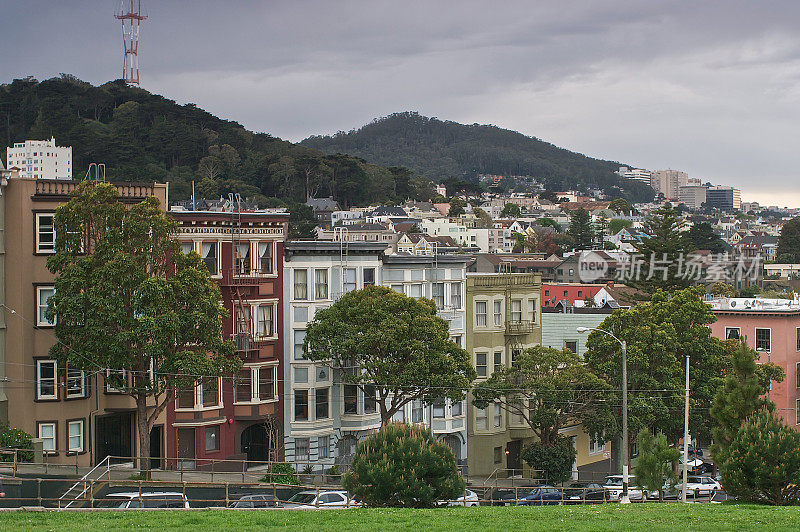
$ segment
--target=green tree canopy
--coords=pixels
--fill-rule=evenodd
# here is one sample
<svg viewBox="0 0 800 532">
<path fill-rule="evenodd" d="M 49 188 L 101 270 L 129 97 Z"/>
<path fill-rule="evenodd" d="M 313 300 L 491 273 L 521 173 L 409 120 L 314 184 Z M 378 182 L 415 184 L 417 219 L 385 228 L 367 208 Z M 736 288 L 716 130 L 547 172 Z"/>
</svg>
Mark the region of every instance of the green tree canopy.
<svg viewBox="0 0 800 532">
<path fill-rule="evenodd" d="M 519 417 L 527 423 L 544 446 L 553 445 L 557 441 L 559 429 L 582 420 L 602 407 L 610 389 L 608 383 L 593 372 L 578 355 L 568 350 L 559 350 L 542 346 L 536 346 L 527 349 L 516 355 L 511 366 L 496 369 L 489 379 L 476 385 L 473 389 L 473 406 L 484 408 L 491 404 L 498 404 L 504 410 Z"/>
<path fill-rule="evenodd" d="M 595 234 L 592 226 L 590 213 L 585 209 L 581 208 L 573 211 L 570 216 L 570 225 L 566 233 L 573 239 L 575 250 L 586 250 L 593 249 Z"/>
<path fill-rule="evenodd" d="M 563 436 L 557 436 L 555 440 L 546 445 L 541 442 L 535 442 L 524 445 L 519 456 L 535 471 L 537 476 L 547 483 L 559 483 L 568 480 L 572 472 L 572 468 L 576 458 L 577 452 L 570 439 Z"/>
<path fill-rule="evenodd" d="M 689 252 L 695 249 L 682 230 L 683 222 L 678 212 L 668 203 L 655 211 L 646 218 L 643 230 L 648 236 L 635 245 L 641 262 L 641 277 L 627 280 L 628 283 L 648 293 L 654 293 L 657 289 L 670 290 L 678 290 L 692 286 L 692 279 L 682 276 L 681 267 L 681 258 L 686 259 Z"/>
<path fill-rule="evenodd" d="M 637 437 L 638 450 L 639 454 L 636 465 L 633 470 L 637 483 L 649 491 L 659 491 L 659 499 L 663 499 L 663 492 L 665 479 L 674 483 L 676 476 L 674 468 L 680 457 L 680 451 L 674 447 L 670 447 L 665 435 L 660 432 L 655 436 L 647 428 L 642 428 Z"/>
<path fill-rule="evenodd" d="M 633 210 L 633 209 L 629 201 L 623 198 L 615 198 L 609 203 L 609 208 L 618 214 L 625 215 L 631 215 Z"/>
<path fill-rule="evenodd" d="M 455 197 L 450 200 L 450 206 L 448 216 L 452 217 L 456 217 L 461 215 L 465 213 L 466 202 L 460 198 Z"/>
<path fill-rule="evenodd" d="M 448 323 L 436 315 L 436 306 L 432 300 L 411 298 L 385 287 L 370 286 L 347 293 L 329 308 L 318 310 L 313 321 L 308 325 L 304 348 L 310 360 L 325 361 L 340 372 L 343 383 L 358 386 L 366 395 L 376 394 L 382 422 L 384 426 L 407 403 L 418 398 L 429 405 L 439 398 L 447 398 L 453 401 L 462 401 L 476 375 L 467 353 L 450 340 Z"/>
<path fill-rule="evenodd" d="M 537 220 L 537 223 L 543 227 L 551 227 L 555 230 L 556 234 L 561 232 L 561 228 L 560 224 L 551 218 L 547 217 L 542 217 Z"/>
<path fill-rule="evenodd" d="M 56 253 L 48 259 L 48 269 L 56 275 L 54 295 L 49 299 L 47 317 L 56 322 L 55 333 L 59 341 L 50 348 L 50 356 L 73 367 L 89 371 L 109 370 L 110 378 L 121 375 L 113 385 L 135 399 L 141 470 L 150 471 L 150 429 L 177 390 L 194 385 L 199 376 L 215 377 L 236 372 L 241 362 L 232 355 L 232 345 L 221 340 L 221 320 L 226 314 L 219 289 L 198 254 L 181 254 L 175 235 L 177 226 L 161 209 L 157 200 L 152 197 L 129 208 L 119 202 L 116 187 L 105 183 L 82 182 L 69 201 L 58 208 L 55 215 Z"/>
<path fill-rule="evenodd" d="M 609 234 L 614 235 L 618 233 L 623 229 L 631 228 L 633 224 L 632 220 L 627 220 L 614 218 L 609 221 L 608 230 Z"/>
<path fill-rule="evenodd" d="M 514 203 L 506 203 L 500 214 L 502 218 L 518 218 L 521 214 L 521 210 L 520 206 Z"/>
<path fill-rule="evenodd" d="M 780 257 L 782 262 L 800 263 L 800 217 L 795 217 L 784 224 L 781 230 L 777 252 L 777 256 Z"/>
<path fill-rule="evenodd" d="M 717 254 L 725 252 L 729 247 L 715 231 L 709 222 L 700 222 L 694 224 L 689 230 L 686 236 L 692 248 L 700 250 L 710 250 L 712 253 Z"/>
</svg>

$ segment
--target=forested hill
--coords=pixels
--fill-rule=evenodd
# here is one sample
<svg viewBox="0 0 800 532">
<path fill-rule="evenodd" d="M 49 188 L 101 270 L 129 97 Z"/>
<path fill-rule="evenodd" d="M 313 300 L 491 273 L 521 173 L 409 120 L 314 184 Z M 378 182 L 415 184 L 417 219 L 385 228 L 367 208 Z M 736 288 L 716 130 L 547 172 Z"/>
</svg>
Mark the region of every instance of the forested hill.
<svg viewBox="0 0 800 532">
<path fill-rule="evenodd" d="M 534 177 L 551 190 L 563 190 L 593 184 L 614 195 L 619 195 L 618 186 L 632 199 L 650 201 L 654 192 L 649 186 L 622 178 L 613 173 L 621 165 L 616 162 L 594 159 L 519 133 L 489 125 L 467 125 L 425 117 L 414 112 L 394 113 L 348 133 L 340 132 L 332 136 L 313 136 L 303 141 L 303 145 L 319 149 L 327 153 L 343 153 L 360 157 L 376 164 L 405 166 L 434 181 L 444 181 L 455 176 L 462 176 L 472 180 L 477 174 L 526 175 Z"/>
<path fill-rule="evenodd" d="M 91 162 L 106 163 L 108 178 L 115 181 L 169 181 L 171 200 L 189 197 L 194 179 L 198 197 L 214 198 L 233 192 L 258 197 L 262 206 L 282 203 L 271 198 L 279 198 L 284 202 L 304 201 L 308 195 L 320 197 L 334 196 L 344 206 L 403 200 L 430 188 L 404 168 L 384 168 L 349 155 L 326 155 L 314 149 L 283 141 L 268 134 L 250 132 L 237 123 L 218 118 L 192 104 L 180 105 L 173 101 L 138 88 L 128 86 L 120 80 L 96 86 L 81 81 L 70 74 L 40 82 L 30 78 L 0 85 L 0 152 L 5 161 L 6 146 L 29 139 L 48 139 L 54 135 L 58 145 L 73 147 L 74 177 L 82 177 Z"/>
</svg>

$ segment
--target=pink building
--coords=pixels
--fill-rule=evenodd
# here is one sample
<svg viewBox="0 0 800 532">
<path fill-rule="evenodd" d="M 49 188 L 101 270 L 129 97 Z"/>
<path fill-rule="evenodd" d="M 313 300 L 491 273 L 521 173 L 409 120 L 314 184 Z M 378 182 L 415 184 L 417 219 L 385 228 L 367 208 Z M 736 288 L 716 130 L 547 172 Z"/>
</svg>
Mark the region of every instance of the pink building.
<svg viewBox="0 0 800 532">
<path fill-rule="evenodd" d="M 736 298 L 719 298 L 710 302 L 717 321 L 711 325 L 713 335 L 721 339 L 746 338 L 746 344 L 760 352 L 760 361 L 775 363 L 784 369 L 787 378 L 781 383 L 773 383 L 770 396 L 775 403 L 778 412 L 787 424 L 800 430 L 800 300 L 788 300 Z"/>
</svg>

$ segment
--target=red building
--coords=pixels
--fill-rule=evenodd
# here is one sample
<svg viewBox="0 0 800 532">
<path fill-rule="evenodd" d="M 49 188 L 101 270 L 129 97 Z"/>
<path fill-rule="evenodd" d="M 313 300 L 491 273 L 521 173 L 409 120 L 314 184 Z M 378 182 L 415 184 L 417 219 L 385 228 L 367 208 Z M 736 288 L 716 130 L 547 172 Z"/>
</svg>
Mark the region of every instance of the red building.
<svg viewBox="0 0 800 532">
<path fill-rule="evenodd" d="M 712 334 L 721 339 L 735 339 L 744 338 L 747 344 L 760 353 L 760 363 L 773 362 L 784 369 L 786 377 L 782 383 L 773 383 L 770 392 L 770 399 L 775 402 L 777 411 L 788 425 L 800 430 L 800 358 L 800 301 L 746 298 L 720 298 L 711 302 L 713 312 L 717 319 L 711 326 Z"/>
<path fill-rule="evenodd" d="M 230 316 L 223 322 L 223 336 L 233 341 L 237 355 L 243 360 L 244 366 L 238 378 L 204 378 L 194 388 L 181 391 L 167 410 L 166 458 L 180 458 L 184 468 L 210 468 L 211 459 L 283 460 L 283 389 L 282 306 L 283 244 L 287 236 L 288 213 L 190 211 L 174 210 L 169 213 L 179 224 L 179 239 L 184 252 L 194 251 L 199 254 L 220 286 L 224 305 Z"/>
<path fill-rule="evenodd" d="M 542 283 L 542 307 L 554 307 L 558 305 L 561 300 L 567 300 L 571 305 L 575 306 L 576 301 L 582 302 L 588 299 L 594 299 L 598 292 L 606 286 L 601 284 L 563 283 Z"/>
</svg>

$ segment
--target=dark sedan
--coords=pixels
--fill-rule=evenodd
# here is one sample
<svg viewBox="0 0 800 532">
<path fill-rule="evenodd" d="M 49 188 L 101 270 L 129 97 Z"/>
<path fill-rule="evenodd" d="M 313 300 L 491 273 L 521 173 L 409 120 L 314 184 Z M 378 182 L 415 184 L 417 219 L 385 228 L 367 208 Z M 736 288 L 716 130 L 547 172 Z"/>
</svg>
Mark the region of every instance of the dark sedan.
<svg viewBox="0 0 800 532">
<path fill-rule="evenodd" d="M 489 497 L 492 506 L 512 506 L 531 493 L 534 488 L 530 486 L 524 486 L 526 487 L 512 488 L 502 488 L 493 490 L 490 494 Z"/>
<path fill-rule="evenodd" d="M 576 482 L 566 487 L 564 491 L 564 499 L 566 504 L 597 503 L 606 501 L 605 491 L 602 485 L 598 483 Z"/>
<path fill-rule="evenodd" d="M 552 486 L 543 485 L 532 489 L 530 491 L 526 496 L 517 501 L 517 505 L 523 506 L 528 505 L 551 505 L 560 504 L 563 500 L 563 495 L 561 490 Z"/>
</svg>

